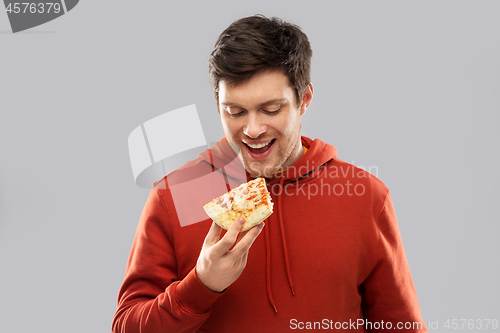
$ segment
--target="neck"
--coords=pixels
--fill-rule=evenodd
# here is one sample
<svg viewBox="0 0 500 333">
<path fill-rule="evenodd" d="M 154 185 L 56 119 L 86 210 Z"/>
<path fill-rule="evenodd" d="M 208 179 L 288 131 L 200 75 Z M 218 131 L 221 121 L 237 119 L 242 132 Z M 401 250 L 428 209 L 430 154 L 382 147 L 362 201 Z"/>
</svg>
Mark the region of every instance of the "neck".
<svg viewBox="0 0 500 333">
<path fill-rule="evenodd" d="M 281 170 L 284 170 L 290 167 L 298 161 L 304 154 L 304 150 L 302 146 L 301 140 L 301 136 L 299 136 L 298 140 L 295 146 L 294 147 L 292 152 L 281 168 Z"/>
</svg>

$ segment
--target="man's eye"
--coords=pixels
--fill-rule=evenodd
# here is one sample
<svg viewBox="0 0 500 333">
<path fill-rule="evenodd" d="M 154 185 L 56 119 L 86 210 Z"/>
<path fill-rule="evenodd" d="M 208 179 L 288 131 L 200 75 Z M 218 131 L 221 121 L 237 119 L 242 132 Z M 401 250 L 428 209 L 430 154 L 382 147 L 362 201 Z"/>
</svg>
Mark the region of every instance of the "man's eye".
<svg viewBox="0 0 500 333">
<path fill-rule="evenodd" d="M 230 117 L 238 117 L 243 115 L 244 113 L 244 111 L 240 111 L 232 110 L 234 111 L 230 111 L 226 112 L 228 113 Z"/>
<path fill-rule="evenodd" d="M 264 112 L 270 115 L 277 114 L 280 110 L 280 108 L 276 110 L 264 110 Z"/>
</svg>

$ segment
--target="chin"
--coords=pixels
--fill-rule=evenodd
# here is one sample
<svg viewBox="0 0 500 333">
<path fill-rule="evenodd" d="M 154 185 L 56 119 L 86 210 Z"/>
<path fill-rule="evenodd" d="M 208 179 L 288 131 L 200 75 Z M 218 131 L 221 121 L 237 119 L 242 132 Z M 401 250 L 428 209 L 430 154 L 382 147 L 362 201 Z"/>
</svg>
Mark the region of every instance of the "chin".
<svg viewBox="0 0 500 333">
<path fill-rule="evenodd" d="M 252 176 L 256 178 L 258 177 L 271 178 L 276 173 L 279 168 L 274 167 L 270 165 L 263 166 L 261 165 L 252 168 L 252 164 L 254 164 L 254 166 L 260 162 L 256 162 L 255 161 L 248 163 L 244 163 L 246 169 L 249 173 Z"/>
</svg>

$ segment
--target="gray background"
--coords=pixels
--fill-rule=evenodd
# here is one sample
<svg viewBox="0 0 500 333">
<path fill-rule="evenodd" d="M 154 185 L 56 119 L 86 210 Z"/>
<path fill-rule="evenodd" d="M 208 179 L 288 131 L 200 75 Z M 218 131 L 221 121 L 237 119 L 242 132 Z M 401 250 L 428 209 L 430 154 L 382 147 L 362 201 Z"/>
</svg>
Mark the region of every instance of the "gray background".
<svg viewBox="0 0 500 333">
<path fill-rule="evenodd" d="M 118 293 L 137 223 L 149 192 L 134 185 L 126 141 L 131 130 L 159 114 L 196 103 L 208 141 L 216 141 L 223 135 L 206 71 L 206 62 L 218 35 L 235 19 L 257 13 L 280 17 L 300 25 L 308 35 L 313 49 L 312 81 L 316 92 L 311 106 L 303 118 L 303 134 L 319 138 L 336 146 L 340 158 L 366 168 L 376 166 L 378 176 L 390 188 L 425 322 L 439 320 L 440 332 L 446 319 L 500 319 L 499 223 L 495 207 L 499 201 L 498 113 L 500 105 L 500 1 L 342 1 L 328 2 L 280 1 L 223 2 L 115 1 L 82 1 L 67 15 L 23 33 L 11 34 L 6 12 L 0 11 L 0 148 L 0 332 L 109 332 Z"/>
</svg>

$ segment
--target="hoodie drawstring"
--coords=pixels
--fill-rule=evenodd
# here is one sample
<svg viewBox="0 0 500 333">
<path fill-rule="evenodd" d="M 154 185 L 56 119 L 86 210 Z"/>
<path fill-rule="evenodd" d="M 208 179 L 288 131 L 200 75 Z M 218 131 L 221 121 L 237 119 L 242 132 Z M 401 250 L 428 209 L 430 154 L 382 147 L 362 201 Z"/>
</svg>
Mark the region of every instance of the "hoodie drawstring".
<svg viewBox="0 0 500 333">
<path fill-rule="evenodd" d="M 284 254 L 287 277 L 291 291 L 293 296 L 295 295 L 292 277 L 290 268 L 289 263 L 289 259 L 286 241 L 283 221 L 282 206 L 282 197 L 283 185 L 285 177 L 281 177 L 280 181 L 280 185 L 281 189 L 278 195 L 278 214 L 283 250 Z M 265 236 L 266 258 L 266 288 L 269 302 L 273 307 L 277 314 L 277 308 L 274 301 L 272 293 L 271 278 L 271 252 L 270 245 L 269 226 L 265 230 Z"/>
<path fill-rule="evenodd" d="M 281 177 L 280 182 L 281 191 L 278 197 L 278 213 L 280 225 L 280 229 L 281 233 L 283 249 L 285 258 L 286 271 L 289 284 L 293 297 L 295 295 L 292 277 L 289 264 L 289 260 L 287 247 L 283 222 L 282 205 L 282 193 L 284 190 L 283 186 L 284 180 L 285 177 Z"/>
<path fill-rule="evenodd" d="M 274 301 L 272 293 L 271 280 L 271 259 L 269 233 L 269 227 L 263 229 L 265 229 L 265 235 L 266 257 L 266 288 L 269 302 L 270 302 L 273 307 L 275 312 L 277 313 L 277 309 Z"/>
</svg>

